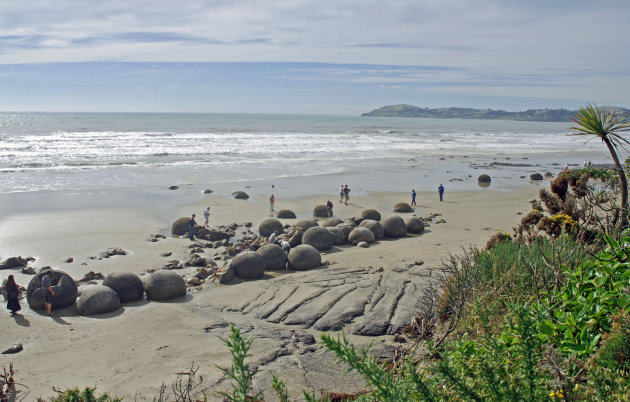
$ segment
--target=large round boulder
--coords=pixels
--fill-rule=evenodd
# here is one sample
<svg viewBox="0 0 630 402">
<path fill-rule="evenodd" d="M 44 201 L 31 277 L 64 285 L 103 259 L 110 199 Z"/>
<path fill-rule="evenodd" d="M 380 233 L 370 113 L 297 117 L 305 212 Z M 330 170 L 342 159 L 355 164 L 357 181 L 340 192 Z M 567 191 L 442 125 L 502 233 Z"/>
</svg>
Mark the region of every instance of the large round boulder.
<svg viewBox="0 0 630 402">
<path fill-rule="evenodd" d="M 263 277 L 266 267 L 265 259 L 259 254 L 253 251 L 245 251 L 236 255 L 232 260 L 230 264 L 234 271 L 234 274 L 239 277 L 245 279 L 257 279 Z"/>
<path fill-rule="evenodd" d="M 313 219 L 304 219 L 299 221 L 294 225 L 297 227 L 299 227 L 305 230 L 306 230 L 312 227 L 319 226 L 317 222 Z"/>
<path fill-rule="evenodd" d="M 395 204 L 393 208 L 393 211 L 399 213 L 404 213 L 413 212 L 414 210 L 410 205 L 404 202 L 400 202 L 400 203 Z"/>
<path fill-rule="evenodd" d="M 101 314 L 111 312 L 120 308 L 120 299 L 118 294 L 110 287 L 101 285 L 88 286 L 82 293 L 77 302 L 77 306 L 79 314 L 86 316 Z"/>
<path fill-rule="evenodd" d="M 383 227 L 385 237 L 392 238 L 397 238 L 405 236 L 407 232 L 406 226 L 404 221 L 401 217 L 396 215 L 391 215 L 381 222 Z"/>
<path fill-rule="evenodd" d="M 328 217 L 328 213 L 327 206 L 325 205 L 318 205 L 314 208 L 313 212 L 313 216 L 316 217 L 326 218 Z"/>
<path fill-rule="evenodd" d="M 490 184 L 491 182 L 491 178 L 489 175 L 485 174 L 481 174 L 478 178 L 478 183 L 483 184 Z"/>
<path fill-rule="evenodd" d="M 330 232 L 333 237 L 333 244 L 336 245 L 341 245 L 345 244 L 346 239 L 346 235 L 345 234 L 340 228 L 336 227 L 327 227 L 326 229 Z"/>
<path fill-rule="evenodd" d="M 284 209 L 277 212 L 276 217 L 282 219 L 294 219 L 296 218 L 296 214 L 292 211 L 287 209 Z"/>
<path fill-rule="evenodd" d="M 374 233 L 369 229 L 365 227 L 357 227 L 352 230 L 349 235 L 348 240 L 351 244 L 356 245 L 361 242 L 374 243 L 375 239 Z"/>
<path fill-rule="evenodd" d="M 245 200 L 249 198 L 249 195 L 243 191 L 236 191 L 231 194 L 231 197 L 234 199 L 241 199 Z"/>
<path fill-rule="evenodd" d="M 336 226 L 336 228 L 340 229 L 344 234 L 346 242 L 348 239 L 348 237 L 349 235 L 355 227 L 355 226 L 349 223 L 343 223 L 341 224 Z"/>
<path fill-rule="evenodd" d="M 530 175 L 530 179 L 533 181 L 540 181 L 544 179 L 543 175 L 539 173 L 535 173 Z"/>
<path fill-rule="evenodd" d="M 372 231 L 374 235 L 376 240 L 381 240 L 384 236 L 384 231 L 383 227 L 380 222 L 376 221 L 377 220 L 366 219 L 359 224 L 359 227 L 363 227 L 367 228 Z"/>
<path fill-rule="evenodd" d="M 272 218 L 267 218 L 261 222 L 258 229 L 261 236 L 266 237 L 270 236 L 273 232 L 283 233 L 284 231 L 283 224 L 279 220 Z"/>
<path fill-rule="evenodd" d="M 343 221 L 343 220 L 337 217 L 332 217 L 327 219 L 322 223 L 322 227 L 334 227 L 344 222 Z"/>
<path fill-rule="evenodd" d="M 171 233 L 175 235 L 182 236 L 188 233 L 189 227 L 188 225 L 189 217 L 181 217 L 174 221 L 172 225 L 171 232 Z"/>
<path fill-rule="evenodd" d="M 311 269 L 317 267 L 321 264 L 321 256 L 318 250 L 312 246 L 307 244 L 303 244 L 291 249 L 288 256 L 288 260 L 291 268 L 295 270 L 306 270 Z"/>
<path fill-rule="evenodd" d="M 186 295 L 186 284 L 184 280 L 180 275 L 173 271 L 165 270 L 161 270 L 151 273 L 144 283 L 145 292 L 148 299 L 162 301 L 182 297 Z"/>
<path fill-rule="evenodd" d="M 139 276 L 130 272 L 116 272 L 108 275 L 104 280 L 102 284 L 114 290 L 118 295 L 121 303 L 134 301 L 142 298 L 144 293 L 144 286 Z"/>
<path fill-rule="evenodd" d="M 377 221 L 381 221 L 381 215 L 377 210 L 373 209 L 366 209 L 362 211 L 361 216 L 364 219 L 369 219 Z"/>
<path fill-rule="evenodd" d="M 271 270 L 276 270 L 285 268 L 285 264 L 287 260 L 287 256 L 285 252 L 278 245 L 272 244 L 265 244 L 256 251 L 263 259 L 265 263 L 266 269 Z"/>
<path fill-rule="evenodd" d="M 318 227 L 312 227 L 305 231 L 302 237 L 302 243 L 310 245 L 320 251 L 328 250 L 332 248 L 334 241 L 332 234 L 326 228 L 317 226 Z"/>
<path fill-rule="evenodd" d="M 424 221 L 420 218 L 416 216 L 411 216 L 406 218 L 404 222 L 405 222 L 407 232 L 415 234 L 422 233 L 424 230 L 425 224 L 424 226 Z"/>
<path fill-rule="evenodd" d="M 56 270 L 52 270 L 52 280 L 54 295 L 52 305 L 53 309 L 63 308 L 75 304 L 77 296 L 77 286 L 74 280 L 65 272 Z M 27 286 L 26 295 L 29 306 L 33 309 L 44 309 L 44 294 L 41 285 L 41 281 L 47 271 L 42 271 L 33 277 Z"/>
</svg>

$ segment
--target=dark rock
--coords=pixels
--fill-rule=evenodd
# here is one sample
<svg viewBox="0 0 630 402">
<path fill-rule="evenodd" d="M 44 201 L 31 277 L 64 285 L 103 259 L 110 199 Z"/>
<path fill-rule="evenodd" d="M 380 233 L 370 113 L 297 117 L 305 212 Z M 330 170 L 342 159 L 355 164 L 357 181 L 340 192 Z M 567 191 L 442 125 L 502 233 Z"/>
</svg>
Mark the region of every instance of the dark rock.
<svg viewBox="0 0 630 402">
<path fill-rule="evenodd" d="M 142 299 L 144 292 L 144 286 L 139 276 L 130 272 L 116 272 L 108 275 L 104 280 L 102 284 L 114 290 L 119 295 L 120 302 L 124 303 L 140 299 Z"/>
<path fill-rule="evenodd" d="M 554 177 L 552 173 L 550 172 L 546 172 L 544 175 L 545 178 L 552 178 Z"/>
<path fill-rule="evenodd" d="M 407 232 L 406 226 L 404 220 L 400 216 L 392 215 L 385 219 L 382 223 L 383 228 L 385 237 L 393 238 L 397 238 L 405 236 Z"/>
<path fill-rule="evenodd" d="M 284 269 L 287 259 L 287 255 L 278 245 L 272 244 L 267 244 L 260 247 L 256 252 L 265 260 L 266 269 L 271 270 L 275 270 Z"/>
<path fill-rule="evenodd" d="M 21 352 L 23 349 L 23 345 L 20 343 L 16 343 L 18 344 L 15 344 L 10 347 L 2 352 L 1 354 L 15 354 Z"/>
<path fill-rule="evenodd" d="M 20 256 L 16 257 L 11 257 L 0 263 L 0 270 L 6 269 L 19 268 L 27 267 L 28 261 Z"/>
<path fill-rule="evenodd" d="M 204 194 L 209 194 L 213 193 L 213 190 L 209 189 L 205 189 L 201 192 Z"/>
<path fill-rule="evenodd" d="M 35 269 L 31 267 L 25 267 L 21 269 L 22 274 L 32 275 L 35 275 L 36 273 Z"/>
<path fill-rule="evenodd" d="M 298 221 L 295 225 L 295 226 L 303 229 L 306 230 L 312 227 L 319 226 L 317 222 L 313 219 L 305 219 Z"/>
<path fill-rule="evenodd" d="M 349 235 L 348 240 L 351 244 L 356 245 L 361 242 L 371 243 L 375 241 L 375 237 L 373 232 L 369 228 L 363 227 L 357 227 L 352 230 Z"/>
<path fill-rule="evenodd" d="M 379 240 L 383 238 L 384 236 L 384 231 L 383 227 L 379 221 L 368 219 L 366 219 L 359 224 L 359 227 L 363 227 L 367 228 L 373 232 L 375 239 L 375 240 Z"/>
<path fill-rule="evenodd" d="M 405 223 L 407 232 L 415 234 L 422 233 L 424 230 L 425 224 L 424 226 L 424 221 L 420 218 L 416 216 L 410 216 L 405 219 Z"/>
<path fill-rule="evenodd" d="M 119 248 L 110 248 L 106 251 L 101 253 L 100 256 L 102 258 L 109 258 L 116 255 L 125 255 L 128 253 L 127 252 Z"/>
<path fill-rule="evenodd" d="M 314 208 L 313 212 L 313 216 L 316 217 L 327 218 L 328 216 L 327 208 L 326 205 L 318 205 Z"/>
<path fill-rule="evenodd" d="M 530 175 L 530 179 L 534 181 L 539 181 L 544 179 L 542 174 L 538 173 L 535 173 Z"/>
<path fill-rule="evenodd" d="M 276 217 L 282 219 L 294 219 L 296 218 L 296 214 L 292 211 L 290 210 L 284 209 L 277 212 Z"/>
<path fill-rule="evenodd" d="M 106 313 L 114 311 L 120 307 L 120 299 L 117 293 L 108 286 L 97 285 L 95 286 L 90 286 L 83 291 L 77 302 L 77 307 L 79 314 L 86 316 Z"/>
<path fill-rule="evenodd" d="M 230 238 L 230 233 L 218 230 L 210 229 L 202 227 L 198 227 L 196 231 L 196 235 L 200 238 L 206 240 L 215 242 L 216 241 L 220 241 L 225 240 Z"/>
<path fill-rule="evenodd" d="M 328 250 L 332 248 L 334 241 L 332 234 L 325 228 L 317 226 L 319 227 L 312 227 L 305 231 L 302 237 L 302 243 L 310 245 L 320 251 Z"/>
<path fill-rule="evenodd" d="M 202 267 L 206 267 L 208 264 L 207 260 L 205 258 L 201 257 L 197 254 L 193 254 L 185 263 L 184 266 Z"/>
<path fill-rule="evenodd" d="M 364 219 L 369 219 L 377 221 L 381 221 L 381 215 L 377 210 L 373 209 L 367 209 L 363 211 L 362 210 L 361 217 Z"/>
<path fill-rule="evenodd" d="M 321 256 L 318 250 L 312 246 L 307 244 L 303 244 L 291 249 L 288 256 L 288 260 L 291 268 L 295 270 L 306 270 L 311 269 L 317 267 L 321 264 Z"/>
<path fill-rule="evenodd" d="M 393 210 L 394 212 L 403 213 L 413 212 L 414 210 L 410 205 L 404 202 L 401 202 L 394 205 Z"/>
<path fill-rule="evenodd" d="M 161 269 L 168 270 L 183 269 L 183 265 L 177 260 L 171 260 L 163 267 Z"/>
<path fill-rule="evenodd" d="M 240 199 L 245 200 L 249 198 L 249 195 L 246 193 L 242 191 L 236 191 L 231 194 L 231 197 L 234 199 Z"/>
<path fill-rule="evenodd" d="M 224 284 L 229 282 L 233 280 L 235 276 L 234 271 L 231 265 L 225 267 L 217 272 L 217 276 L 219 277 L 219 283 Z"/>
<path fill-rule="evenodd" d="M 67 263 L 71 263 L 73 262 L 73 258 L 71 257 L 70 257 L 63 262 Z"/>
<path fill-rule="evenodd" d="M 233 269 L 235 275 L 245 279 L 257 279 L 263 277 L 265 271 L 266 265 L 265 261 L 262 256 L 255 252 L 251 251 L 244 251 L 235 256 L 232 260 L 230 265 Z"/>
<path fill-rule="evenodd" d="M 355 227 L 355 226 L 349 223 L 343 223 L 335 227 L 339 229 L 344 233 L 345 239 L 347 241 L 349 235 Z"/>
<path fill-rule="evenodd" d="M 101 273 L 97 273 L 93 271 L 90 271 L 84 275 L 84 277 L 77 281 L 75 282 L 78 284 L 83 283 L 87 283 L 98 280 L 102 280 L 106 277 Z"/>
<path fill-rule="evenodd" d="M 144 285 L 145 291 L 148 299 L 155 300 L 168 300 L 185 296 L 186 294 L 186 284 L 182 277 L 176 273 L 171 271 L 159 270 L 160 271 L 153 272 L 147 279 Z"/>
<path fill-rule="evenodd" d="M 337 217 L 333 217 L 326 219 L 322 224 L 321 226 L 324 227 L 334 227 L 338 225 L 343 223 L 343 220 Z"/>
<path fill-rule="evenodd" d="M 171 233 L 175 235 L 181 236 L 187 233 L 189 229 L 188 225 L 189 217 L 183 217 L 179 218 L 172 224 Z"/>
<path fill-rule="evenodd" d="M 174 185 L 172 186 L 171 187 L 170 185 L 169 190 L 176 190 L 180 187 Z"/>
<path fill-rule="evenodd" d="M 333 237 L 333 244 L 336 245 L 341 245 L 345 244 L 346 238 L 344 231 L 337 227 L 327 227 L 326 229 L 330 232 Z"/>
<path fill-rule="evenodd" d="M 159 254 L 163 257 L 168 257 L 172 255 L 172 252 L 168 251 L 170 252 L 166 252 Z"/>
<path fill-rule="evenodd" d="M 200 267 L 196 272 L 194 276 L 197 278 L 206 280 L 205 279 L 214 274 L 214 269 L 210 268 L 210 269 L 204 267 Z"/>
<path fill-rule="evenodd" d="M 270 236 L 273 233 L 277 231 L 279 234 L 284 233 L 284 228 L 282 224 L 279 220 L 273 218 L 264 219 L 260 224 L 258 229 L 261 236 L 266 237 Z"/>
<path fill-rule="evenodd" d="M 77 295 L 77 286 L 74 280 L 65 272 L 56 270 L 52 270 L 52 287 L 54 294 L 52 308 L 56 309 L 70 306 L 75 304 Z M 33 309 L 41 309 L 45 308 L 44 303 L 44 294 L 41 285 L 41 280 L 45 275 L 48 270 L 42 270 L 31 279 L 27 288 L 26 295 L 29 306 Z"/>
<path fill-rule="evenodd" d="M 486 174 L 483 174 L 478 177 L 478 183 L 491 183 L 491 178 L 490 176 Z"/>
</svg>

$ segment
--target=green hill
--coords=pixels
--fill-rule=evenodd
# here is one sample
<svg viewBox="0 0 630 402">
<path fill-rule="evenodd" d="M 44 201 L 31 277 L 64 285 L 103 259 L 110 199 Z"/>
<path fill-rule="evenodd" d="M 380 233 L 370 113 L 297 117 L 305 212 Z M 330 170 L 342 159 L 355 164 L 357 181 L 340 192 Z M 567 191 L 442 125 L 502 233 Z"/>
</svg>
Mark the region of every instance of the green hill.
<svg viewBox="0 0 630 402">
<path fill-rule="evenodd" d="M 485 119 L 506 120 L 529 121 L 552 122 L 569 122 L 576 111 L 564 109 L 534 109 L 518 112 L 510 112 L 499 110 L 449 107 L 451 108 L 436 108 L 434 109 L 417 107 L 412 105 L 401 104 L 397 105 L 385 106 L 362 114 L 362 116 L 393 117 L 424 118 L 468 119 Z M 630 109 L 617 108 L 624 114 L 630 116 Z"/>
</svg>

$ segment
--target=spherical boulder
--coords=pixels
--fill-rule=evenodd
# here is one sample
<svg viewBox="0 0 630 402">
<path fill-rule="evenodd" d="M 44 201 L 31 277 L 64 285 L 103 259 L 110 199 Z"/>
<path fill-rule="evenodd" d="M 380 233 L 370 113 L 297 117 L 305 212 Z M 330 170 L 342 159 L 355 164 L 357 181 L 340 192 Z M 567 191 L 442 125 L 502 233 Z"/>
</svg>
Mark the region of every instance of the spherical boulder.
<svg viewBox="0 0 630 402">
<path fill-rule="evenodd" d="M 336 228 L 339 228 L 344 234 L 346 242 L 347 241 L 349 235 L 355 227 L 355 226 L 350 223 L 343 223 L 341 224 L 336 226 Z"/>
<path fill-rule="evenodd" d="M 478 183 L 486 184 L 490 184 L 491 182 L 491 178 L 490 176 L 486 174 L 483 174 L 478 177 Z"/>
<path fill-rule="evenodd" d="M 334 227 L 344 222 L 343 221 L 343 220 L 337 217 L 332 217 L 327 219 L 322 223 L 322 227 Z"/>
<path fill-rule="evenodd" d="M 404 221 L 401 217 L 396 215 L 392 215 L 382 221 L 382 225 L 384 230 L 384 236 L 390 238 L 397 238 L 405 236 L 407 232 L 406 226 Z"/>
<path fill-rule="evenodd" d="M 276 217 L 282 219 L 294 219 L 296 218 L 296 214 L 292 211 L 287 209 L 284 209 L 277 212 Z"/>
<path fill-rule="evenodd" d="M 253 251 L 245 251 L 236 255 L 232 260 L 230 264 L 234 271 L 234 274 L 239 277 L 245 279 L 257 279 L 263 277 L 266 267 L 265 259 L 259 254 Z"/>
<path fill-rule="evenodd" d="M 316 248 L 317 250 L 322 251 L 328 250 L 332 248 L 334 241 L 333 236 L 326 228 L 317 226 L 318 227 L 311 227 L 305 231 L 302 237 L 302 243 L 310 245 Z"/>
<path fill-rule="evenodd" d="M 367 248 L 369 247 L 369 243 L 364 241 L 357 243 L 357 246 L 363 248 Z"/>
<path fill-rule="evenodd" d="M 144 286 L 147 298 L 153 300 L 163 301 L 185 296 L 186 294 L 186 284 L 184 280 L 180 275 L 173 271 L 165 270 L 161 270 L 151 273 L 150 276 L 145 280 Z"/>
<path fill-rule="evenodd" d="M 377 220 L 366 219 L 359 224 L 359 227 L 363 227 L 367 228 L 373 232 L 376 240 L 381 240 L 384 236 L 384 231 L 383 227 L 380 222 L 376 221 Z"/>
<path fill-rule="evenodd" d="M 318 250 L 312 246 L 307 244 L 303 244 L 291 249 L 288 256 L 288 260 L 291 268 L 295 270 L 306 270 L 311 269 L 317 267 L 321 264 L 321 256 Z"/>
<path fill-rule="evenodd" d="M 287 256 L 285 252 L 278 245 L 272 244 L 265 244 L 256 251 L 264 260 L 266 269 L 271 270 L 276 270 L 285 268 L 285 264 L 287 260 Z"/>
<path fill-rule="evenodd" d="M 77 296 L 77 286 L 74 280 L 65 272 L 56 270 L 52 270 L 52 280 L 54 295 L 52 305 L 53 309 L 63 308 L 75 304 Z M 47 271 L 42 271 L 31 279 L 27 287 L 26 294 L 27 302 L 32 309 L 44 309 L 44 294 L 41 286 L 41 282 Z"/>
<path fill-rule="evenodd" d="M 142 298 L 144 293 L 144 286 L 139 276 L 130 272 L 116 272 L 108 275 L 104 280 L 102 284 L 114 290 L 118 295 L 121 303 L 137 300 Z"/>
<path fill-rule="evenodd" d="M 120 299 L 118 294 L 110 287 L 101 285 L 88 286 L 82 293 L 77 302 L 77 306 L 79 314 L 86 316 L 101 314 L 111 312 L 120 308 Z"/>
<path fill-rule="evenodd" d="M 317 222 L 313 219 L 304 219 L 299 221 L 294 225 L 297 227 L 299 227 L 305 230 L 306 230 L 312 227 L 319 226 Z"/>
<path fill-rule="evenodd" d="M 318 205 L 314 208 L 313 212 L 313 216 L 316 217 L 326 218 L 328 217 L 328 213 L 326 205 Z"/>
<path fill-rule="evenodd" d="M 530 179 L 533 181 L 540 181 L 544 179 L 542 174 L 538 173 L 535 173 L 530 175 Z"/>
<path fill-rule="evenodd" d="M 418 234 L 423 232 L 425 227 L 424 223 L 422 219 L 416 216 L 411 216 L 405 219 L 405 221 L 406 229 L 408 233 Z"/>
<path fill-rule="evenodd" d="M 404 202 L 401 202 L 394 205 L 393 210 L 394 212 L 403 213 L 413 212 L 414 211 L 412 207 L 408 204 Z"/>
<path fill-rule="evenodd" d="M 236 191 L 231 194 L 231 197 L 234 199 L 241 199 L 245 200 L 249 198 L 249 195 L 243 191 Z"/>
<path fill-rule="evenodd" d="M 356 245 L 360 242 L 364 241 L 370 243 L 374 243 L 375 239 L 374 233 L 369 229 L 365 227 L 357 227 L 352 230 L 348 236 L 348 240 L 351 244 Z"/>
<path fill-rule="evenodd" d="M 336 227 L 327 227 L 326 229 L 330 232 L 333 237 L 333 244 L 336 245 L 341 245 L 345 244 L 346 239 L 346 235 L 345 234 L 340 228 Z"/>
<path fill-rule="evenodd" d="M 181 236 L 187 233 L 189 229 L 188 222 L 190 218 L 188 217 L 181 217 L 174 221 L 172 225 L 171 232 L 172 234 L 176 235 Z"/>
<path fill-rule="evenodd" d="M 363 211 L 362 210 L 361 217 L 364 219 L 369 219 L 377 221 L 381 221 L 381 215 L 377 210 L 373 209 L 367 209 Z"/>
<path fill-rule="evenodd" d="M 258 229 L 261 236 L 268 237 L 273 233 L 277 231 L 279 234 L 284 232 L 283 224 L 279 220 L 272 218 L 267 218 L 261 222 Z"/>
</svg>

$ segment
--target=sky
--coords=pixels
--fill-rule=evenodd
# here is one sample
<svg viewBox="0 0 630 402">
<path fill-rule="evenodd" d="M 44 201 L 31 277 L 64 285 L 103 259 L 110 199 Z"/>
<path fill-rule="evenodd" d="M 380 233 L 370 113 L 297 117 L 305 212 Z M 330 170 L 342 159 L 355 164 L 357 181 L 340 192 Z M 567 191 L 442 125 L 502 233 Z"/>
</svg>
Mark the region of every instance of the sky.
<svg viewBox="0 0 630 402">
<path fill-rule="evenodd" d="M 597 0 L 511 0 L 497 1 L 467 0 L 333 0 L 146 0 L 89 2 L 84 0 L 1 0 L 0 5 L 0 111 L 288 113 L 357 115 L 381 106 L 404 103 L 422 107 L 473 107 L 515 111 L 537 108 L 576 108 L 590 102 L 630 108 L 630 1 Z"/>
</svg>

